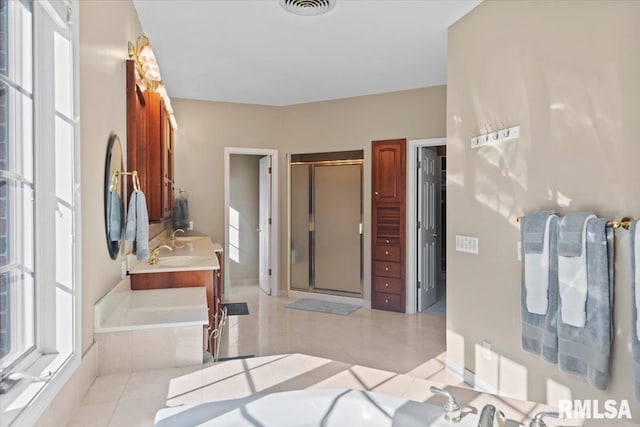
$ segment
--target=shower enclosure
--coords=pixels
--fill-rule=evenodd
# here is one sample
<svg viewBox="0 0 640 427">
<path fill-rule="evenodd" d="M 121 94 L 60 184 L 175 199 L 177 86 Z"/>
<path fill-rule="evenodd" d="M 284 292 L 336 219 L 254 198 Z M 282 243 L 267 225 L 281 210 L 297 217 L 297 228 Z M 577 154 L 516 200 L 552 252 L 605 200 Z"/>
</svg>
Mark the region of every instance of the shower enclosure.
<svg viewBox="0 0 640 427">
<path fill-rule="evenodd" d="M 352 296 L 361 296 L 363 291 L 363 233 L 362 221 L 363 209 L 362 202 L 363 150 L 346 152 L 292 155 L 290 165 L 290 289 Z"/>
</svg>

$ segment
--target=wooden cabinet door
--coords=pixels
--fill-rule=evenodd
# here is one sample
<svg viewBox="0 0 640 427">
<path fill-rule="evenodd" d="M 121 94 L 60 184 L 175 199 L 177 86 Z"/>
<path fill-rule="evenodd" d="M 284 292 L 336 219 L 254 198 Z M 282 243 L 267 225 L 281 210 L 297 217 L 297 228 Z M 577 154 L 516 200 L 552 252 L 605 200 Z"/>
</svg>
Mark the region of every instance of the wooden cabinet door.
<svg viewBox="0 0 640 427">
<path fill-rule="evenodd" d="M 374 141 L 372 151 L 372 201 L 376 204 L 400 204 L 404 202 L 404 186 L 406 170 L 405 167 L 405 150 L 406 140 L 391 140 L 387 141 Z"/>
</svg>

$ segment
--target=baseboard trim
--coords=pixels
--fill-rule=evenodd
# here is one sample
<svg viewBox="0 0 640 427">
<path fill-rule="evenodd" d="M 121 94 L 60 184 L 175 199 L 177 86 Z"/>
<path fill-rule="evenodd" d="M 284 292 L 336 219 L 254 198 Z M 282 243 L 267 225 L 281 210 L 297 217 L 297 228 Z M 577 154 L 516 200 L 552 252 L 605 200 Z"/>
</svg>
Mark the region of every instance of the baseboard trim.
<svg viewBox="0 0 640 427">
<path fill-rule="evenodd" d="M 450 360 L 447 356 L 445 359 L 445 365 L 448 370 L 462 380 L 466 384 L 478 391 L 492 394 L 499 395 L 499 391 L 496 387 L 489 384 L 476 376 L 475 373 Z"/>
</svg>

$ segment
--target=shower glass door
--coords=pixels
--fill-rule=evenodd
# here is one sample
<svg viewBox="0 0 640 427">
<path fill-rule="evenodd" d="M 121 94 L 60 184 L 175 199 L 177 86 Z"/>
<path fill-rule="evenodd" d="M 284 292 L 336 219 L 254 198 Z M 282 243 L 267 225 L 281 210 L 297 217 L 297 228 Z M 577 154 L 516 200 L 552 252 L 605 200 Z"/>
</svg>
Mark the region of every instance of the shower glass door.
<svg viewBox="0 0 640 427">
<path fill-rule="evenodd" d="M 316 160 L 291 163 L 291 255 L 291 266 L 290 273 L 292 289 L 344 295 L 362 295 L 363 288 L 362 239 L 362 159 L 343 160 Z"/>
</svg>

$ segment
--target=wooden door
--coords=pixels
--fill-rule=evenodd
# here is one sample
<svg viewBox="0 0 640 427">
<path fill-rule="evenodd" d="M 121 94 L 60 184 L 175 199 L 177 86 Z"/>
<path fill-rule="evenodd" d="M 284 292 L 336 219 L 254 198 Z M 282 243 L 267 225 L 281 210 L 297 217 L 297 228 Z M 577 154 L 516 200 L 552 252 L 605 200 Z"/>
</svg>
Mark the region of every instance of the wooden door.
<svg viewBox="0 0 640 427">
<path fill-rule="evenodd" d="M 398 143 L 406 140 L 392 140 L 388 141 L 374 141 L 372 153 L 372 176 L 373 202 L 377 204 L 400 204 L 404 202 L 405 162 L 404 144 Z"/>
</svg>

